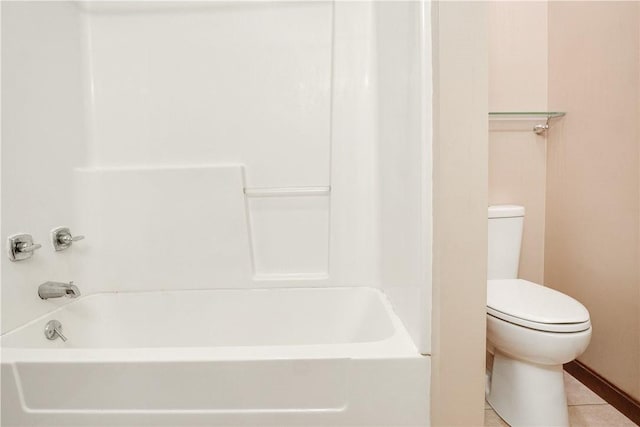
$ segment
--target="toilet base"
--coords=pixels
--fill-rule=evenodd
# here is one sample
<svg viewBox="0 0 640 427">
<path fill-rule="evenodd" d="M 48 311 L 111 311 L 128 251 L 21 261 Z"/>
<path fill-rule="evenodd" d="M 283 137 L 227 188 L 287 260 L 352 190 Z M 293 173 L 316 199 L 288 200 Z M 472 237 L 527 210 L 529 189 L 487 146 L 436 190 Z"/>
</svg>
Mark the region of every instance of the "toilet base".
<svg viewBox="0 0 640 427">
<path fill-rule="evenodd" d="M 487 396 L 487 400 L 499 416 L 512 426 L 543 426 L 547 427 L 558 426 L 569 426 L 569 422 L 564 385 L 562 365 L 539 365 L 514 359 L 495 350 L 493 365 Z"/>
</svg>

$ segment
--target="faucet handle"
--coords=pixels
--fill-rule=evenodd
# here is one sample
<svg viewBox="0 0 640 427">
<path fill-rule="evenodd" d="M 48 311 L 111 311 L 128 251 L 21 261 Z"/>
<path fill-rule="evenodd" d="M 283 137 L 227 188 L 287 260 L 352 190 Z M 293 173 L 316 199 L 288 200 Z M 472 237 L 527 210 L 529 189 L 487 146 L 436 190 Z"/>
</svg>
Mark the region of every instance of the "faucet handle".
<svg viewBox="0 0 640 427">
<path fill-rule="evenodd" d="M 55 250 L 60 251 L 64 250 L 70 247 L 74 241 L 84 240 L 85 236 L 81 235 L 72 236 L 69 227 L 57 227 L 51 231 L 52 241 Z"/>
<path fill-rule="evenodd" d="M 77 241 L 82 240 L 86 237 L 82 235 L 71 236 L 70 234 L 63 234 L 59 236 L 58 240 L 64 243 L 71 243 Z"/>
<path fill-rule="evenodd" d="M 33 256 L 34 251 L 41 248 L 42 244 L 37 244 L 33 242 L 33 237 L 28 234 L 18 234 L 9 237 L 7 243 L 7 249 L 10 261 L 15 261 L 13 262 L 27 259 Z"/>
<path fill-rule="evenodd" d="M 42 246 L 41 244 L 31 243 L 31 244 L 24 242 L 16 244 L 16 247 L 18 251 L 18 252 L 25 253 L 33 252 L 36 250 L 41 248 Z"/>
</svg>

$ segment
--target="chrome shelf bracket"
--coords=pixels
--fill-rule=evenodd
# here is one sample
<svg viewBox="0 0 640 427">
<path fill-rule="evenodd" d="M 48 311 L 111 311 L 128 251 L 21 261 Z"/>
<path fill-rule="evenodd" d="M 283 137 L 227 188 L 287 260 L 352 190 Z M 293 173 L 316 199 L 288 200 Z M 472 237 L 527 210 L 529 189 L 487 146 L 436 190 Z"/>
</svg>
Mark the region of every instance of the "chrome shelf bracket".
<svg viewBox="0 0 640 427">
<path fill-rule="evenodd" d="M 550 119 L 551 118 L 547 117 L 545 124 L 536 124 L 533 128 L 533 132 L 538 135 L 540 135 L 544 134 L 549 130 L 550 126 Z"/>
</svg>

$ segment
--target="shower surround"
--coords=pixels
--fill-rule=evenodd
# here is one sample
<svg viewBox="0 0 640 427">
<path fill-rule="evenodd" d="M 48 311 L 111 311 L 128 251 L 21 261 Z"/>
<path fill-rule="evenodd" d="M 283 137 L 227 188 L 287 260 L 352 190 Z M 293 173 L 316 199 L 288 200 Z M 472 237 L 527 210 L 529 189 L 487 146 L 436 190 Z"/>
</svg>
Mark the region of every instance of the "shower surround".
<svg viewBox="0 0 640 427">
<path fill-rule="evenodd" d="M 2 4 L 2 239 L 24 231 L 44 246 L 29 259 L 17 262 L 2 258 L 2 425 L 291 425 L 428 425 L 429 409 L 431 287 L 430 280 L 431 204 L 431 77 L 430 4 L 419 2 L 14 2 Z M 73 281 L 83 294 L 79 299 L 38 299 L 37 288 L 44 281 Z M 49 231 L 62 225 L 87 237 L 61 252 L 52 250 Z M 67 341 L 45 339 L 42 329 L 49 320 L 60 320 Z"/>
</svg>

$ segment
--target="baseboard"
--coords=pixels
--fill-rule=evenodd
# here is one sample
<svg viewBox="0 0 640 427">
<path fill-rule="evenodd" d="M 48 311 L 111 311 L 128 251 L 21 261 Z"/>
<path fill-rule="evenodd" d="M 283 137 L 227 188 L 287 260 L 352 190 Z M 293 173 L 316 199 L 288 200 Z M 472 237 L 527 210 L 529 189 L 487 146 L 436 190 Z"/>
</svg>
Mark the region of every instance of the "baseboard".
<svg viewBox="0 0 640 427">
<path fill-rule="evenodd" d="M 577 360 L 564 365 L 564 370 L 570 374 L 630 419 L 636 424 L 640 425 L 640 403 L 629 395 L 589 368 Z"/>
</svg>

